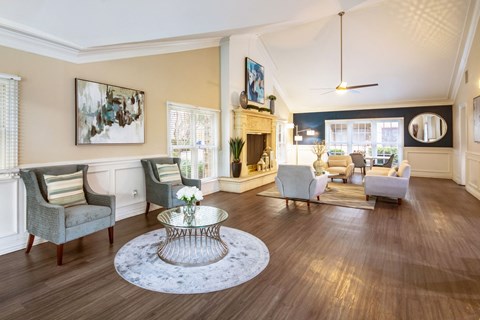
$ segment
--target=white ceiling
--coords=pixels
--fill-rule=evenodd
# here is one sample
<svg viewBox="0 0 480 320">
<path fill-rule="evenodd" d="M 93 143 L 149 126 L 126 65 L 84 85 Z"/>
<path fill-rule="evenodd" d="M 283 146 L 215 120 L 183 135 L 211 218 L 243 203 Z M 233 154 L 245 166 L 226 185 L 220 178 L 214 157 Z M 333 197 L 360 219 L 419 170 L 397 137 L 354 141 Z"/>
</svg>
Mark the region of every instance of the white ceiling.
<svg viewBox="0 0 480 320">
<path fill-rule="evenodd" d="M 55 49 L 60 57 L 78 62 L 88 61 L 87 55 L 96 53 L 98 60 L 102 60 L 102 53 L 116 51 L 129 57 L 134 51 L 144 55 L 168 51 L 175 47 L 188 48 L 217 45 L 220 38 L 236 34 L 252 33 L 257 35 L 277 68 L 276 81 L 284 99 L 292 112 L 315 111 L 332 108 L 356 108 L 364 106 L 452 103 L 465 63 L 466 48 L 478 21 L 478 5 L 475 0 L 246 0 L 239 1 L 211 0 L 198 1 L 190 0 L 168 1 L 134 0 L 0 0 L 0 44 L 52 56 Z M 337 13 L 346 10 L 343 20 L 343 78 L 350 85 L 379 83 L 378 87 L 359 89 L 354 93 L 339 95 L 319 88 L 333 88 L 340 83 L 340 19 Z M 32 38 L 38 43 L 33 46 Z"/>
</svg>

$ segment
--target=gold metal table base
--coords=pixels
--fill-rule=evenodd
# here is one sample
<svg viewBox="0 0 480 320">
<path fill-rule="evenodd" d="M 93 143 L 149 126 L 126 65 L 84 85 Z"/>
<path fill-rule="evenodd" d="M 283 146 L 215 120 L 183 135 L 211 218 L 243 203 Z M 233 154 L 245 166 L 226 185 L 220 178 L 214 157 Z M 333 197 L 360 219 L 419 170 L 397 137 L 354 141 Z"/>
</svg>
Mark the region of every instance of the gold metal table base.
<svg viewBox="0 0 480 320">
<path fill-rule="evenodd" d="M 220 224 L 201 228 L 193 228 L 165 226 L 166 232 L 166 239 L 160 243 L 157 253 L 160 258 L 164 261 L 171 264 L 185 266 L 204 266 L 219 261 L 228 254 L 228 245 L 220 238 Z"/>
</svg>

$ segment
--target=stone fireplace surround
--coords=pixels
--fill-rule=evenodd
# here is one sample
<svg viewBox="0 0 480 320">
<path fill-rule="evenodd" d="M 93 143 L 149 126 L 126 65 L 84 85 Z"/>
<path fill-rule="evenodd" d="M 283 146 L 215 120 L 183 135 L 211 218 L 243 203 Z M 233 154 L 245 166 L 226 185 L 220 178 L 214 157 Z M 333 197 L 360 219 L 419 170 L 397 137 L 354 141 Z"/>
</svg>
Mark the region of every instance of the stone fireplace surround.
<svg viewBox="0 0 480 320">
<path fill-rule="evenodd" d="M 241 155 L 242 169 L 240 178 L 222 177 L 219 178 L 220 190 L 224 191 L 240 193 L 269 183 L 273 182 L 277 172 L 276 165 L 268 171 L 261 172 L 250 170 L 247 165 L 247 134 L 265 134 L 266 138 L 266 145 L 272 149 L 275 161 L 276 139 L 276 117 L 268 113 L 253 111 L 239 108 L 234 110 L 234 132 L 233 137 L 240 137 L 246 142 Z"/>
</svg>

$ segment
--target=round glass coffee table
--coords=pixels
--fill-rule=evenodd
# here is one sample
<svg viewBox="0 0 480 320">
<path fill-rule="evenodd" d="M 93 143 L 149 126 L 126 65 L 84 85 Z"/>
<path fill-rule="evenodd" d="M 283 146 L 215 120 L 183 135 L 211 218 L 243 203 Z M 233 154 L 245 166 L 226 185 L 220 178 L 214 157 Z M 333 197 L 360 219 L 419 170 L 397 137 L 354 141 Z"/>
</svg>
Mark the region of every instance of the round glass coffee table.
<svg viewBox="0 0 480 320">
<path fill-rule="evenodd" d="M 158 256 L 164 261 L 171 264 L 185 266 L 201 266 L 210 264 L 218 261 L 225 257 L 228 252 L 227 244 L 220 238 L 220 231 L 221 223 L 225 221 L 228 217 L 228 213 L 221 209 L 208 206 L 197 206 L 195 216 L 189 216 L 183 213 L 183 207 L 179 207 L 163 211 L 157 217 L 158 221 L 166 228 L 166 238 L 160 242 L 157 252 Z"/>
</svg>

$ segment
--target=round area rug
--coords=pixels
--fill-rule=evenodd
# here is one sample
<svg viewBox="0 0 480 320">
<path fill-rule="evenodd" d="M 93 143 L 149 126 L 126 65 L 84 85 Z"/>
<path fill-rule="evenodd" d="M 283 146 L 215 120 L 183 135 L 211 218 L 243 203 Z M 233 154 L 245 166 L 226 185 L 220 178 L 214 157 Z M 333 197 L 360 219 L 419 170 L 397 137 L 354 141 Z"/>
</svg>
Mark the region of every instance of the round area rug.
<svg viewBox="0 0 480 320">
<path fill-rule="evenodd" d="M 165 236 L 165 228 L 152 231 L 137 237 L 126 244 L 117 252 L 114 263 L 117 273 L 130 283 L 145 289 L 164 293 L 191 294 L 213 292 L 233 287 L 252 279 L 265 269 L 269 262 L 269 250 L 261 240 L 250 234 L 240 230 L 221 226 L 221 238 L 228 246 L 229 252 L 222 260 L 206 266 L 192 267 L 176 266 L 165 262 L 158 257 L 157 250 L 160 242 Z"/>
</svg>

